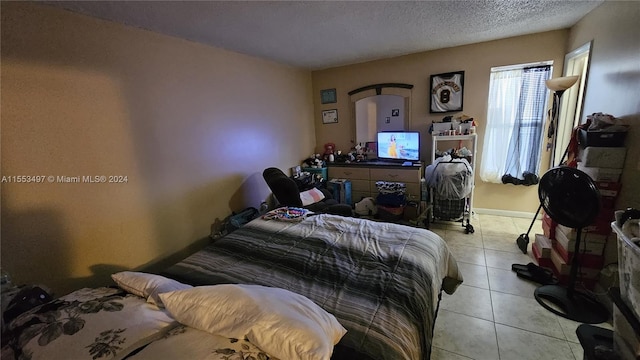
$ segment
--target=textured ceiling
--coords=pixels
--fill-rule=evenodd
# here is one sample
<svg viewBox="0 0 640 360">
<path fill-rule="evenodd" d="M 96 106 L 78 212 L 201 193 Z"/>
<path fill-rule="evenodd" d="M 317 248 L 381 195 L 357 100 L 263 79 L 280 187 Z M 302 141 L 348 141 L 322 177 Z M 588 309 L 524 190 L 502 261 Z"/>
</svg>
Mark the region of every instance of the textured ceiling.
<svg viewBox="0 0 640 360">
<path fill-rule="evenodd" d="M 489 0 L 479 1 L 268 1 L 59 1 L 45 3 L 76 12 L 194 41 L 307 69 L 320 69 L 448 47 L 570 27 L 604 1 Z"/>
</svg>

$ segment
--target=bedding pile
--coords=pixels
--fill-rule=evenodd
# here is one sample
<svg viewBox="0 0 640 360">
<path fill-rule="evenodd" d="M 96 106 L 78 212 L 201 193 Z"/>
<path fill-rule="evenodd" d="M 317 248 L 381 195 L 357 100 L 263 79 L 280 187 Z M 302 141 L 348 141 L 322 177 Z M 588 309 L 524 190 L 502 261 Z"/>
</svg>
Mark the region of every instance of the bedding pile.
<svg viewBox="0 0 640 360">
<path fill-rule="evenodd" d="M 462 281 L 456 262 L 442 239 L 437 235 L 427 230 L 395 224 L 322 214 L 297 222 L 257 219 L 164 271 L 163 275 L 194 286 L 217 284 L 254 284 L 284 289 L 303 295 L 337 318 L 348 331 L 335 348 L 333 359 L 398 359 L 429 359 L 436 312 L 441 289 L 451 295 Z"/>
<path fill-rule="evenodd" d="M 42 359 L 46 360 L 59 359 L 122 359 L 131 352 L 163 336 L 166 332 L 179 325 L 168 313 L 149 303 L 143 298 L 115 288 L 98 288 L 94 289 L 82 289 L 34 308 L 20 315 L 7 325 L 8 329 L 2 336 L 2 359 Z"/>
<path fill-rule="evenodd" d="M 133 359 L 137 360 L 178 359 L 239 360 L 251 359 L 272 360 L 282 359 L 321 360 L 330 358 L 334 347 L 346 332 L 336 318 L 305 297 L 285 290 L 254 285 L 222 285 L 194 287 L 157 275 L 134 272 L 122 272 L 112 276 L 121 289 L 110 288 L 82 289 L 26 312 L 10 323 L 8 332 L 3 333 L 2 359 Z"/>
<path fill-rule="evenodd" d="M 315 215 L 296 222 L 257 219 L 165 270 L 166 276 L 126 271 L 111 276 L 119 288 L 82 289 L 27 311 L 10 322 L 2 336 L 2 359 L 145 359 L 271 360 L 386 359 L 429 359 L 440 290 L 453 293 L 462 280 L 455 261 L 441 238 L 426 230 L 394 224 L 328 215 Z"/>
</svg>

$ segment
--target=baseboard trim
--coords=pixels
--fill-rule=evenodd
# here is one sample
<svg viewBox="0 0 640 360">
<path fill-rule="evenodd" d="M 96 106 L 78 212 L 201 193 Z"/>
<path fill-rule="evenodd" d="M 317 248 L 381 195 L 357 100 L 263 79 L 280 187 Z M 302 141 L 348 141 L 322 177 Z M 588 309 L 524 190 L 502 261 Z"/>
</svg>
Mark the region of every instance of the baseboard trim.
<svg viewBox="0 0 640 360">
<path fill-rule="evenodd" d="M 494 209 L 478 208 L 474 208 L 474 212 L 478 214 L 482 214 L 502 216 L 512 217 L 525 218 L 532 219 L 536 213 L 525 212 Z M 537 218 L 542 220 L 542 215 L 539 213 Z"/>
</svg>

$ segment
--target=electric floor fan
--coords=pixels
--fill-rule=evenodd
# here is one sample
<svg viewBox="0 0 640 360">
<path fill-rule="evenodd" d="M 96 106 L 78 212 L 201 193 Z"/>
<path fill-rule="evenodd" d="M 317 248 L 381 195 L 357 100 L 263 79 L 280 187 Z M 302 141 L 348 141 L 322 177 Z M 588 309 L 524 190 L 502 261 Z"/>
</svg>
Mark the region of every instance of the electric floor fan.
<svg viewBox="0 0 640 360">
<path fill-rule="evenodd" d="M 579 322 L 592 324 L 601 323 L 607 320 L 609 316 L 607 309 L 589 294 L 579 291 L 575 289 L 578 271 L 580 267 L 578 255 L 580 251 L 582 229 L 593 222 L 600 210 L 600 194 L 593 180 L 585 173 L 577 169 L 565 166 L 560 166 L 547 171 L 540 180 L 539 184 L 538 193 L 541 204 L 547 214 L 557 223 L 577 230 L 568 284 L 566 287 L 559 285 L 545 285 L 537 288 L 534 293 L 536 300 L 546 309 L 560 316 Z"/>
</svg>

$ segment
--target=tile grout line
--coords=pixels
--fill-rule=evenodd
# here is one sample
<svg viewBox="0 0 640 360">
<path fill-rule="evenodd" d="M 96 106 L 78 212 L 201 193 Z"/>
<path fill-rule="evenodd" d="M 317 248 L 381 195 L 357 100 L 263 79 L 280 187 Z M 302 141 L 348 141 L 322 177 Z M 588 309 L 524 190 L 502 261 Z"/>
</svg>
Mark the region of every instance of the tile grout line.
<svg viewBox="0 0 640 360">
<path fill-rule="evenodd" d="M 491 287 L 491 283 L 490 278 L 488 272 L 488 266 L 485 265 L 485 272 L 487 277 L 487 281 L 489 286 L 489 294 L 491 306 L 492 315 L 493 319 L 492 323 L 493 323 L 495 338 L 495 342 L 498 355 L 498 360 L 502 359 L 501 358 L 499 341 L 498 340 L 498 333 L 496 325 L 496 315 L 494 309 L 493 299 Z M 484 236 L 481 231 L 482 242 L 483 246 L 483 253 L 485 264 L 487 264 L 486 253 L 484 247 Z"/>
<path fill-rule="evenodd" d="M 441 350 L 442 351 L 446 352 L 451 353 L 464 358 L 467 359 L 473 360 L 473 358 L 469 358 L 468 356 L 461 354 L 458 353 L 453 351 L 441 348 L 434 346 L 432 347 L 437 348 Z"/>
<path fill-rule="evenodd" d="M 498 359 L 502 359 L 501 351 L 498 336 L 497 324 L 528 333 L 537 335 L 563 342 L 569 348 L 570 354 L 573 359 L 578 360 L 578 354 L 574 353 L 572 343 L 567 335 L 569 328 L 565 329 L 562 325 L 560 316 L 555 315 L 556 322 L 562 332 L 562 338 L 538 332 L 520 328 L 516 326 L 501 323 L 496 321 L 493 295 L 500 294 L 504 294 L 529 299 L 530 297 L 520 295 L 492 289 L 492 286 L 489 274 L 489 268 L 507 272 L 510 270 L 502 268 L 488 265 L 488 256 L 486 250 L 490 250 L 490 252 L 494 252 L 497 257 L 505 256 L 507 259 L 509 254 L 519 254 L 520 252 L 513 252 L 496 249 L 490 249 L 486 247 L 485 241 L 485 235 L 482 231 L 482 222 L 478 218 L 475 222 L 476 228 L 476 232 L 480 234 L 481 247 L 471 246 L 465 246 L 476 249 L 482 249 L 482 258 L 485 264 L 480 264 L 462 261 L 457 262 L 472 266 L 483 266 L 485 269 L 478 269 L 480 273 L 485 273 L 488 288 L 484 288 L 480 286 L 464 284 L 466 286 L 481 290 L 488 290 L 491 309 L 491 313 L 493 320 L 489 320 L 453 310 L 446 310 L 452 313 L 480 320 L 492 322 L 495 336 L 494 341 L 498 355 Z M 460 242 L 460 238 L 458 238 L 456 229 L 451 228 L 442 229 L 445 233 L 443 237 L 446 241 L 450 234 L 457 237 L 455 241 Z M 440 350 L 463 357 L 468 359 L 468 356 L 460 354 L 456 352 L 444 349 Z M 515 221 L 510 217 L 511 222 L 515 227 Z M 487 234 L 486 236 L 495 236 L 492 234 Z M 466 245 L 458 243 L 460 247 Z M 452 238 L 447 240 L 453 240 Z"/>
<path fill-rule="evenodd" d="M 562 339 L 566 344 L 571 354 L 575 360 L 580 360 L 582 359 L 577 359 L 576 355 L 573 351 L 572 346 L 568 343 L 570 342 L 566 333 L 565 329 L 562 325 L 560 321 L 560 316 L 554 314 L 555 316 L 556 322 L 559 326 L 562 332 L 564 339 Z M 548 337 L 557 339 L 555 337 L 543 334 L 539 334 L 539 335 L 546 336 Z M 515 222 L 512 217 L 511 219 L 512 221 L 516 227 L 517 229 L 517 224 L 515 224 Z M 532 225 L 531 229 L 532 231 L 534 227 Z M 535 332 L 531 331 L 533 332 L 531 333 L 537 333 Z M 535 237 L 535 233 L 534 231 L 534 235 Z"/>
</svg>

